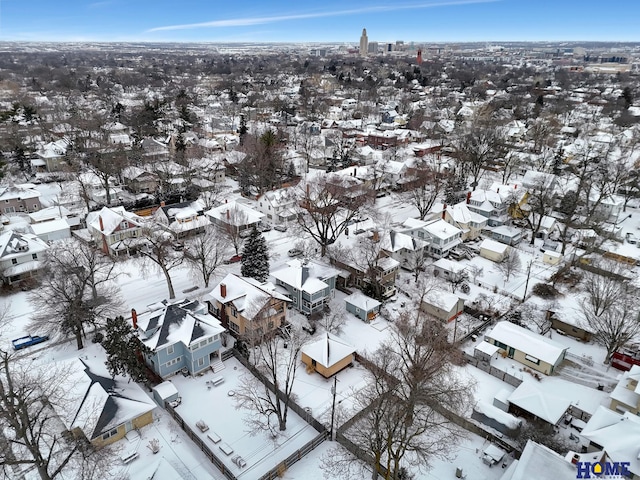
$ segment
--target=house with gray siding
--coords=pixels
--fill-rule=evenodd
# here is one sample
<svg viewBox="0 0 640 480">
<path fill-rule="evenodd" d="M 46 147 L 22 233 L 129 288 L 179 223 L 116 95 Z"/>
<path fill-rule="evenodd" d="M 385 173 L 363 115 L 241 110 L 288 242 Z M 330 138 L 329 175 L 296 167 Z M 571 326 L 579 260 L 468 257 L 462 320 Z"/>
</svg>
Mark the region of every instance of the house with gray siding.
<svg viewBox="0 0 640 480">
<path fill-rule="evenodd" d="M 282 290 L 283 294 L 290 298 L 294 308 L 304 314 L 310 314 L 321 311 L 335 293 L 336 280 L 340 271 L 335 268 L 313 260 L 305 261 L 295 259 L 286 263 L 286 265 L 271 273 L 275 280 L 276 287 Z"/>
<path fill-rule="evenodd" d="M 355 292 L 345 298 L 346 310 L 354 315 L 363 321 L 368 322 L 372 321 L 378 314 L 382 305 L 381 302 L 367 296 L 361 292 Z"/>
<path fill-rule="evenodd" d="M 186 299 L 171 303 L 166 300 L 148 307 L 149 312 L 138 317 L 134 309 L 132 313 L 133 324 L 141 341 L 152 350 L 145 360 L 150 368 L 162 378 L 167 378 L 184 369 L 193 376 L 211 367 L 221 366 L 220 351 L 222 344 L 221 335 L 225 330 L 217 319 L 208 313 L 206 305 L 196 301 Z"/>
</svg>

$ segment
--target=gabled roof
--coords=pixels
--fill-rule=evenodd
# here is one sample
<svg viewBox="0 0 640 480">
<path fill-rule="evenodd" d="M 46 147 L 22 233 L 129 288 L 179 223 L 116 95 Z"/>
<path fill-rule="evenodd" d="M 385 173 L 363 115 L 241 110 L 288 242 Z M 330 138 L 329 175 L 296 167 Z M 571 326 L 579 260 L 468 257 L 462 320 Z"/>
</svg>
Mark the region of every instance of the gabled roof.
<svg viewBox="0 0 640 480">
<path fill-rule="evenodd" d="M 68 429 L 80 428 L 90 440 L 126 422 L 134 419 L 154 409 L 155 405 L 135 382 L 122 381 L 119 377 L 113 380 L 101 362 L 89 363 L 79 359 L 63 362 L 70 373 L 61 379 L 69 393 L 68 401 L 54 407 Z"/>
<path fill-rule="evenodd" d="M 355 352 L 356 349 L 342 340 L 332 334 L 325 332 L 318 340 L 301 348 L 301 352 L 305 354 L 323 367 L 329 368 Z"/>
<path fill-rule="evenodd" d="M 92 212 L 87 217 L 87 226 L 94 230 L 102 232 L 105 235 L 109 235 L 113 233 L 124 220 L 130 223 L 135 227 L 140 227 L 142 224 L 142 218 L 131 212 L 127 212 L 123 206 L 113 207 L 108 207 L 104 206 L 99 212 Z M 100 219 L 102 219 L 102 227 L 101 229 Z"/>
<path fill-rule="evenodd" d="M 636 475 L 640 475 L 640 417 L 627 412 L 622 415 L 601 406 L 591 418 L 581 433 L 582 436 L 603 448 L 611 460 L 619 462 L 625 461 L 630 462 L 629 470 Z"/>
<path fill-rule="evenodd" d="M 361 292 L 357 291 L 345 297 L 345 302 L 350 304 L 367 312 L 380 306 L 381 306 L 381 302 L 369 297 Z"/>
<path fill-rule="evenodd" d="M 33 198 L 39 198 L 41 193 L 36 190 L 31 188 L 23 188 L 19 186 L 11 186 L 7 187 L 0 187 L 0 200 L 9 200 L 13 199 L 18 200 L 23 200 Z"/>
<path fill-rule="evenodd" d="M 149 312 L 139 316 L 138 321 L 139 335 L 144 344 L 153 350 L 176 343 L 181 343 L 187 347 L 203 338 L 222 333 L 224 329 L 216 318 L 206 313 L 206 307 L 199 302 L 186 299 L 172 303 L 165 301 L 149 306 Z"/>
<path fill-rule="evenodd" d="M 216 220 L 235 226 L 252 225 L 250 224 L 256 223 L 264 218 L 264 214 L 238 202 L 232 201 L 213 208 L 204 213 Z"/>
<path fill-rule="evenodd" d="M 272 298 L 278 300 L 289 302 L 289 298 L 275 291 L 275 286 L 270 283 L 261 283 L 251 278 L 240 277 L 230 273 L 210 292 L 209 296 L 223 304 L 231 304 L 247 319 L 251 320 Z M 226 295 L 222 295 L 221 285 L 225 285 Z"/>
<path fill-rule="evenodd" d="M 496 324 L 491 331 L 486 334 L 487 337 L 498 341 L 508 346 L 525 353 L 554 366 L 558 360 L 568 348 L 561 344 L 551 339 L 542 336 L 536 333 L 507 321 L 501 321 Z"/>
<path fill-rule="evenodd" d="M 383 237 L 381 248 L 384 250 L 391 252 L 396 252 L 402 249 L 413 251 L 417 251 L 423 249 L 426 244 L 424 241 L 415 238 L 410 235 L 404 233 L 391 230 L 388 236 Z"/>
<path fill-rule="evenodd" d="M 327 265 L 311 260 L 304 264 L 299 259 L 295 259 L 288 262 L 282 268 L 278 269 L 271 273 L 273 277 L 287 285 L 311 294 L 315 293 L 328 287 L 328 284 L 324 281 L 330 278 L 338 276 L 339 270 Z"/>
<path fill-rule="evenodd" d="M 45 251 L 49 248 L 48 245 L 34 234 L 24 234 L 8 230 L 0 235 L 0 259 L 6 260 Z"/>
</svg>

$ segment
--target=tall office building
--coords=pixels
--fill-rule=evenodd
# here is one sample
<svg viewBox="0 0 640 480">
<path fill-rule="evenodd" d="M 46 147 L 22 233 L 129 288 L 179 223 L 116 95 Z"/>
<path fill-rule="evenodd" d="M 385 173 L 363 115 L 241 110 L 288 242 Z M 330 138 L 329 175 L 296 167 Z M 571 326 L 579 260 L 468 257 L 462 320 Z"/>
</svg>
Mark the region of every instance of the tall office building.
<svg viewBox="0 0 640 480">
<path fill-rule="evenodd" d="M 366 28 L 363 28 L 362 34 L 360 40 L 360 50 L 359 48 L 360 55 L 367 55 L 368 51 L 368 39 L 367 35 Z"/>
</svg>

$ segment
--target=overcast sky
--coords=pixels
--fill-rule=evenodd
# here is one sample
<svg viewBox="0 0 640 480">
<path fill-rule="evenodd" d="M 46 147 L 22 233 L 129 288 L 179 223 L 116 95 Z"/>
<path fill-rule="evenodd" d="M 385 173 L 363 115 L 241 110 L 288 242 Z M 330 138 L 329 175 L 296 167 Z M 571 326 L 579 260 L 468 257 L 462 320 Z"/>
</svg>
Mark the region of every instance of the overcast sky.
<svg viewBox="0 0 640 480">
<path fill-rule="evenodd" d="M 640 41 L 640 0 L 448 0 L 419 1 L 411 0 L 325 0 L 321 2 L 305 2 L 286 0 L 110 0 L 97 1 L 68 0 L 0 0 L 0 40 L 101 41 L 115 41 L 308 42 L 345 42 L 357 44 L 362 28 L 367 28 L 369 41 L 390 42 L 398 40 L 422 42 L 574 40 L 579 41 Z"/>
</svg>

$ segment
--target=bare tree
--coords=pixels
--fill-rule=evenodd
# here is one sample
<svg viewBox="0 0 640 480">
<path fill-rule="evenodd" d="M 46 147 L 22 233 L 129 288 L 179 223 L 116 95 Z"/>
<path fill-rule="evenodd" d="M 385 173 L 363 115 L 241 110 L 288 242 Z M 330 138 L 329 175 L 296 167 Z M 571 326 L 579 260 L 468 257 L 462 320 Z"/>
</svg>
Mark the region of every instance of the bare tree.
<svg viewBox="0 0 640 480">
<path fill-rule="evenodd" d="M 233 208 L 226 209 L 224 223 L 218 224 L 217 228 L 221 233 L 231 244 L 234 249 L 236 255 L 238 255 L 244 240 L 243 237 L 243 228 L 246 226 L 248 219 L 247 213 L 236 206 Z"/>
<path fill-rule="evenodd" d="M 407 176 L 414 179 L 405 185 L 405 190 L 402 196 L 405 200 L 417 209 L 419 213 L 419 218 L 422 220 L 427 216 L 437 199 L 443 195 L 450 174 L 437 168 L 432 166 L 425 162 L 421 162 L 407 172 Z"/>
<path fill-rule="evenodd" d="M 504 283 L 508 282 L 512 274 L 513 274 L 520 270 L 521 266 L 521 262 L 520 257 L 516 249 L 510 248 L 508 252 L 500 263 L 496 264 L 498 268 L 504 276 Z"/>
<path fill-rule="evenodd" d="M 584 285 L 585 293 L 580 306 L 585 328 L 593 333 L 595 341 L 605 347 L 607 351 L 604 363 L 609 363 L 613 353 L 633 341 L 640 332 L 640 319 L 637 312 L 636 303 L 638 291 L 627 281 L 620 279 L 621 267 L 609 264 L 613 271 L 601 274 L 589 273 L 585 275 Z"/>
<path fill-rule="evenodd" d="M 380 475 L 388 479 L 394 479 L 407 472 L 407 467 L 418 469 L 428 469 L 432 458 L 446 458 L 451 454 L 463 431 L 442 414 L 446 411 L 465 414 L 473 399 L 473 385 L 456 373 L 452 363 L 458 353 L 448 341 L 445 329 L 439 322 L 428 321 L 418 308 L 403 313 L 394 325 L 389 339 L 370 357 L 369 380 L 366 387 L 359 393 L 356 400 L 360 413 L 355 416 L 352 425 L 343 434 L 371 457 L 375 480 Z"/>
<path fill-rule="evenodd" d="M 300 330 L 292 329 L 289 338 L 284 339 L 270 332 L 264 336 L 256 332 L 250 342 L 255 345 L 252 350 L 255 366 L 276 389 L 276 394 L 269 387 L 253 376 L 245 376 L 241 378 L 241 385 L 236 394 L 237 408 L 249 408 L 250 413 L 245 420 L 251 433 L 255 434 L 261 431 L 267 432 L 273 437 L 277 436 L 278 432 L 286 430 L 289 407 L 293 394 L 293 387 L 299 362 L 298 355 L 303 343 L 303 336 Z M 254 337 L 260 335 L 258 339 Z"/>
<path fill-rule="evenodd" d="M 325 256 L 329 245 L 333 244 L 351 222 L 364 208 L 372 203 L 373 195 L 360 184 L 350 182 L 348 178 L 343 178 L 336 176 L 322 176 L 299 186 L 299 204 L 298 223 L 303 232 L 308 233 L 319 245 L 321 249 L 321 256 Z"/>
<path fill-rule="evenodd" d="M 477 187 L 486 167 L 504 155 L 505 147 L 505 142 L 501 132 L 493 125 L 488 124 L 484 122 L 476 121 L 468 132 L 462 135 L 455 143 L 456 154 L 459 164 L 462 169 L 471 179 L 471 186 L 473 190 Z"/>
<path fill-rule="evenodd" d="M 149 224 L 142 229 L 142 236 L 146 241 L 146 245 L 141 248 L 140 252 L 143 258 L 143 268 L 153 267 L 164 275 L 169 292 L 169 299 L 175 299 L 175 293 L 170 272 L 175 268 L 182 264 L 185 257 L 173 249 L 175 239 L 174 235 L 159 225 Z"/>
<path fill-rule="evenodd" d="M 184 253 L 184 257 L 191 269 L 192 273 L 204 282 L 205 289 L 209 287 L 209 283 L 216 270 L 222 265 L 229 255 L 230 249 L 227 240 L 220 231 L 209 225 L 202 234 L 196 236 L 187 243 Z"/>
<path fill-rule="evenodd" d="M 555 202 L 553 189 L 551 183 L 541 177 L 531 187 L 527 189 L 527 194 L 526 203 L 517 207 L 521 212 L 531 231 L 530 245 L 534 245 L 536 235 L 540 230 L 545 217 L 551 214 Z"/>
<path fill-rule="evenodd" d="M 0 349 L 0 467 L 6 478 L 19 478 L 28 468 L 34 468 L 42 480 L 61 478 L 103 479 L 111 477 L 109 471 L 113 464 L 113 454 L 106 448 L 100 449 L 89 443 L 84 435 L 75 435 L 68 432 L 56 413 L 79 401 L 68 391 L 73 372 L 67 366 L 36 365 L 30 360 L 18 360 L 9 353 Z"/>
<path fill-rule="evenodd" d="M 83 340 L 86 336 L 88 327 L 97 328 L 107 315 L 118 315 L 120 306 L 118 287 L 111 281 L 115 278 L 113 264 L 110 259 L 83 243 L 74 240 L 56 244 L 48 250 L 41 287 L 29 297 L 36 310 L 32 323 L 34 327 L 53 336 L 71 335 L 75 337 L 78 349 L 82 349 L 84 345 Z"/>
<path fill-rule="evenodd" d="M 334 298 L 329 301 L 328 307 L 328 311 L 324 312 L 318 322 L 323 329 L 327 332 L 336 335 L 341 334 L 346 324 L 346 312 L 345 303 L 337 298 Z"/>
</svg>

